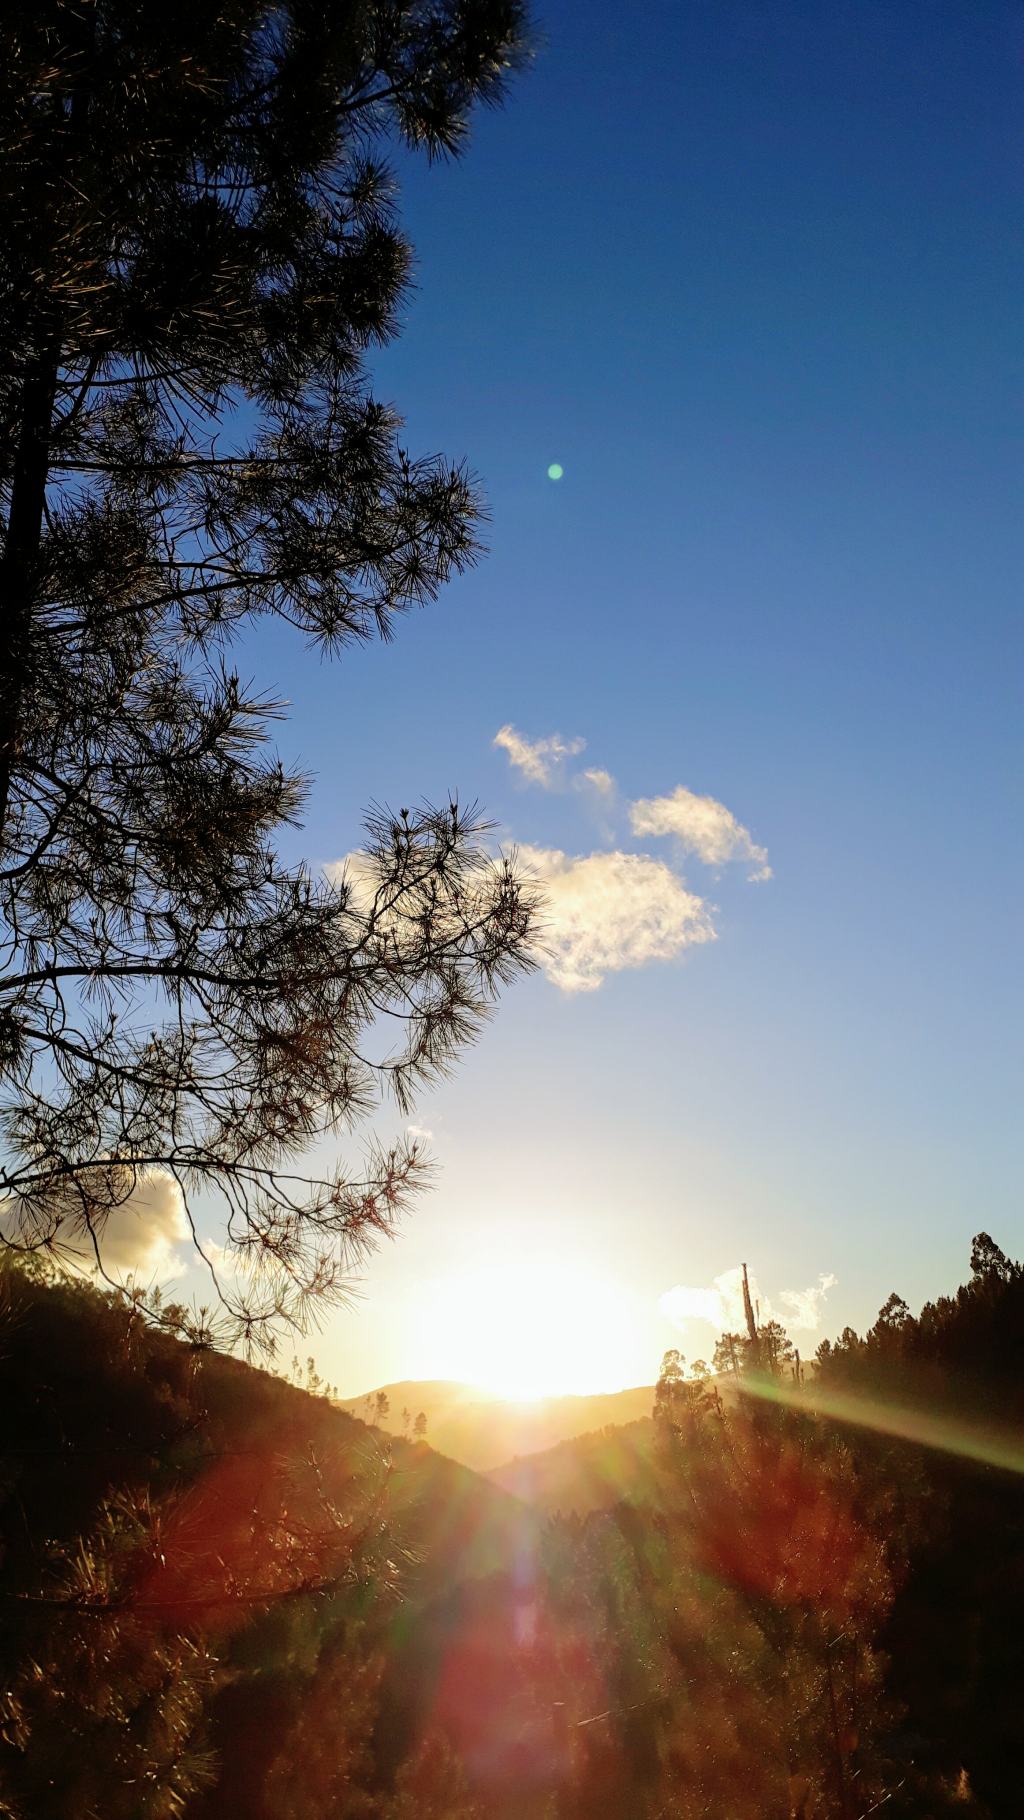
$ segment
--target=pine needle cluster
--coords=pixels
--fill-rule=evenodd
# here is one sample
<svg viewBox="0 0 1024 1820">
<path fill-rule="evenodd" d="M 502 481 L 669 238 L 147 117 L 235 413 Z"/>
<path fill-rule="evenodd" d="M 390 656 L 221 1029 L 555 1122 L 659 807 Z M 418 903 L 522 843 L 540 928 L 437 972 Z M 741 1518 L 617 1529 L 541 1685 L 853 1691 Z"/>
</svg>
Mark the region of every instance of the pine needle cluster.
<svg viewBox="0 0 1024 1820">
<path fill-rule="evenodd" d="M 299 819 L 309 782 L 277 760 L 267 738 L 284 706 L 241 679 L 235 649 L 248 627 L 275 617 L 324 654 L 379 636 L 476 558 L 483 509 L 464 466 L 404 449 L 396 414 L 372 395 L 365 360 L 395 333 L 411 265 L 381 147 L 390 135 L 435 157 L 460 151 L 474 106 L 497 102 L 528 44 L 521 0 L 283 0 L 13 0 L 0 22 L 0 508 L 0 1118 L 5 1242 L 25 1249 L 82 1246 L 103 1271 L 105 1223 L 155 1178 L 173 1176 L 192 1224 L 216 1201 L 243 1269 L 217 1285 L 234 1336 L 253 1341 L 342 1291 L 354 1257 L 393 1223 L 425 1168 L 415 1145 L 373 1153 L 358 1165 L 308 1174 L 301 1159 L 369 1111 L 389 1086 L 401 1107 L 472 1038 L 500 986 L 530 963 L 532 903 L 511 862 L 488 858 L 485 824 L 455 803 L 370 817 L 365 855 L 352 873 L 325 880 L 278 857 L 280 828 Z"/>
</svg>

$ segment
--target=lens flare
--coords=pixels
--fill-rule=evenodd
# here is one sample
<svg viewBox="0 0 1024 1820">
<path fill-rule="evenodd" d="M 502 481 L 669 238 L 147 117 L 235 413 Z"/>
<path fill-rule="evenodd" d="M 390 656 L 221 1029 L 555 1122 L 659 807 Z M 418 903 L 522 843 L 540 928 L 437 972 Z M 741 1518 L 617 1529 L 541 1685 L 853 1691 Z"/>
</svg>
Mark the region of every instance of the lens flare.
<svg viewBox="0 0 1024 1820">
<path fill-rule="evenodd" d="M 828 1389 L 811 1384 L 800 1391 L 767 1379 L 745 1378 L 740 1387 L 744 1394 L 793 1407 L 806 1413 L 855 1426 L 1017 1474 L 1024 1474 L 1024 1450 L 1019 1435 L 994 1426 L 983 1425 L 944 1413 Z"/>
<path fill-rule="evenodd" d="M 547 469 L 548 478 L 553 481 L 558 481 L 563 477 L 564 471 L 563 467 L 559 462 L 554 462 L 549 465 Z"/>
</svg>

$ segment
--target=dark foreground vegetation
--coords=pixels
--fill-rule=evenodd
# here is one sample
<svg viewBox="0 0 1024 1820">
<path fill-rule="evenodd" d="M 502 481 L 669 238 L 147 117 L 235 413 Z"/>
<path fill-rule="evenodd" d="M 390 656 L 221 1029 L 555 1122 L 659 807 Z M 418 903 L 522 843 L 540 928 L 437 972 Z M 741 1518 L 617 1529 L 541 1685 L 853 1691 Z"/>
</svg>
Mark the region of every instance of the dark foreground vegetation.
<svg viewBox="0 0 1024 1820">
<path fill-rule="evenodd" d="M 118 1298 L 11 1264 L 4 1275 L 2 1509 L 3 1690 L 0 1813 L 26 1820 L 242 1815 L 276 1820 L 635 1816 L 747 1817 L 1009 1815 L 1020 1811 L 1019 1706 L 1024 1616 L 1024 1453 L 1012 1438 L 1021 1433 L 1024 1273 L 985 1238 L 977 1240 L 970 1283 L 915 1317 L 893 1296 L 865 1339 L 847 1331 L 801 1379 L 784 1357 L 758 1362 L 759 1335 L 738 1344 L 731 1381 L 692 1375 L 669 1354 L 648 1438 L 579 1443 L 581 1507 L 572 1509 L 571 1448 L 559 1448 L 563 1511 L 549 1517 L 420 1443 L 393 1438 L 281 1379 L 148 1327 Z M 589 1508 L 596 1456 L 622 1476 L 603 1508 Z"/>
</svg>

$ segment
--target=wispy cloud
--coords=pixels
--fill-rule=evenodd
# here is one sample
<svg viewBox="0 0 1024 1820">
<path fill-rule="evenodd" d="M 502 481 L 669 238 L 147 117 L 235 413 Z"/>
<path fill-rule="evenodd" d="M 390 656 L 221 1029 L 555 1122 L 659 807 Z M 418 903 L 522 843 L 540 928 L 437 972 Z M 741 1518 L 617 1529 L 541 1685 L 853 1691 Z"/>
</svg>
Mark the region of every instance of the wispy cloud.
<svg viewBox="0 0 1024 1820">
<path fill-rule="evenodd" d="M 705 1322 L 718 1332 L 744 1332 L 745 1324 L 741 1267 L 737 1266 L 714 1278 L 708 1286 L 677 1285 L 660 1296 L 659 1307 L 665 1317 L 681 1329 L 693 1321 Z M 778 1319 L 790 1331 L 815 1331 L 820 1327 L 825 1299 L 838 1280 L 833 1273 L 822 1273 L 816 1284 L 802 1290 L 787 1289 L 779 1292 L 777 1309 L 761 1291 L 755 1277 L 749 1276 L 750 1292 L 761 1320 Z"/>
<path fill-rule="evenodd" d="M 544 885 L 546 900 L 541 938 L 545 948 L 544 965 L 549 978 L 565 992 L 590 991 L 600 986 L 608 973 L 672 959 L 689 946 L 716 939 L 707 905 L 689 890 L 666 864 L 649 856 L 610 851 L 574 857 L 557 849 L 523 846 L 518 850 L 524 868 Z"/>
<path fill-rule="evenodd" d="M 607 770 L 600 768 L 587 768 L 581 772 L 575 781 L 579 784 L 588 787 L 604 798 L 608 798 L 614 794 L 615 788 L 615 780 Z"/>
<path fill-rule="evenodd" d="M 556 788 L 563 782 L 565 760 L 576 756 L 585 749 L 586 741 L 580 737 L 567 739 L 557 733 L 532 741 L 509 723 L 500 728 L 493 741 L 494 746 L 505 751 L 513 768 L 520 772 L 525 780 L 546 789 Z"/>
<path fill-rule="evenodd" d="M 736 861 L 748 863 L 752 869 L 748 876 L 753 881 L 768 880 L 772 875 L 766 849 L 754 842 L 750 833 L 724 804 L 711 797 L 699 795 L 680 785 L 670 795 L 636 800 L 630 806 L 630 820 L 634 835 L 675 836 L 683 849 L 709 865 L 717 866 Z"/>
</svg>

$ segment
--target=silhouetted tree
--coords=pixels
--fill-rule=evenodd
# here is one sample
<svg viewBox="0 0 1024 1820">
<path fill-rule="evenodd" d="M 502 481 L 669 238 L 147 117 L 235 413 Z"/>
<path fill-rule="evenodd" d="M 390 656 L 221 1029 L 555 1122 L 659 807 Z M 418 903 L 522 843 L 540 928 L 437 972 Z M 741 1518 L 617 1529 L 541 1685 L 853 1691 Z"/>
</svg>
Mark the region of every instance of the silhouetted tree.
<svg viewBox="0 0 1024 1820">
<path fill-rule="evenodd" d="M 892 1699 L 914 1717 L 915 1765 L 909 1779 L 923 1778 L 914 1812 L 1012 1812 L 1019 1778 L 1019 1699 L 1024 1603 L 1019 1567 L 1024 1518 L 1024 1481 L 1018 1471 L 995 1471 L 971 1462 L 964 1438 L 1002 1432 L 1008 1441 L 1020 1431 L 1024 1374 L 1024 1272 L 983 1232 L 972 1242 L 970 1282 L 924 1306 L 916 1317 L 891 1296 L 864 1340 L 848 1328 L 834 1346 L 819 1348 L 818 1383 L 863 1401 L 867 1428 L 849 1431 L 902 1580 L 885 1640 Z M 921 1449 L 872 1432 L 874 1413 L 889 1406 L 927 1411 L 935 1431 L 948 1434 L 953 1450 Z M 1018 1464 L 1015 1440 L 1005 1456 Z"/>
<path fill-rule="evenodd" d="M 750 1292 L 747 1264 L 744 1262 L 741 1267 L 742 1271 L 742 1290 L 744 1314 L 747 1334 L 749 1360 L 756 1366 L 760 1363 L 760 1354 L 757 1319 Z"/>
<path fill-rule="evenodd" d="M 663 1355 L 655 1391 L 655 1414 L 673 1409 L 681 1405 L 686 1365 L 685 1358 L 677 1348 L 670 1348 Z"/>
<path fill-rule="evenodd" d="M 655 1393 L 654 1414 L 655 1428 L 662 1445 L 673 1445 L 674 1437 L 682 1430 L 688 1431 L 718 1404 L 717 1392 L 710 1388 L 710 1375 L 704 1362 L 698 1360 L 692 1369 L 692 1376 L 687 1380 L 685 1357 L 674 1347 L 664 1354 Z"/>
<path fill-rule="evenodd" d="M 421 1441 L 425 1440 L 427 1429 L 427 1417 L 424 1411 L 420 1411 L 416 1417 L 413 1426 L 413 1433 L 414 1437 L 417 1441 Z"/>
<path fill-rule="evenodd" d="M 986 1232 L 980 1232 L 973 1240 L 970 1260 L 972 1273 L 977 1277 L 992 1277 L 1007 1283 L 1020 1273 L 1021 1266 L 1010 1262 L 1002 1250 Z"/>
<path fill-rule="evenodd" d="M 909 1307 L 903 1298 L 893 1292 L 882 1306 L 877 1319 L 875 1331 L 883 1330 L 895 1332 L 903 1328 L 910 1317 Z"/>
<path fill-rule="evenodd" d="M 7 1242 L 56 1249 L 72 1238 L 102 1263 L 104 1219 L 169 1172 L 190 1205 L 201 1190 L 222 1198 L 230 1243 L 259 1267 L 249 1288 L 221 1287 L 235 1333 L 257 1339 L 264 1324 L 341 1290 L 349 1257 L 386 1230 L 424 1169 L 415 1145 L 369 1154 L 363 1167 L 310 1178 L 295 1162 L 315 1139 L 350 1125 L 389 1084 L 401 1107 L 471 1039 L 499 987 L 528 961 L 530 905 L 510 864 L 485 858 L 479 819 L 454 805 L 370 817 L 366 858 L 329 883 L 277 858 L 274 831 L 299 816 L 305 785 L 264 744 L 278 705 L 241 681 L 228 658 L 232 639 L 258 618 L 278 617 L 324 654 L 380 634 L 475 558 L 480 502 L 465 469 L 400 447 L 399 420 L 366 389 L 364 354 L 394 334 L 410 263 L 376 145 L 389 131 L 434 156 L 460 150 L 474 104 L 498 100 L 526 42 L 522 0 L 311 0 L 258 1 L 10 0 L 0 23 L 0 141 L 5 209 L 0 251 L 0 1059 Z M 406 1034 L 391 1054 L 375 1054 L 368 1027 L 383 1015 Z"/>
<path fill-rule="evenodd" d="M 713 1355 L 713 1370 L 720 1374 L 726 1373 L 734 1375 L 740 1371 L 743 1362 L 745 1345 L 743 1338 L 739 1334 L 728 1332 L 722 1334 L 716 1342 Z"/>
<path fill-rule="evenodd" d="M 784 1328 L 776 1320 L 772 1319 L 763 1324 L 758 1331 L 760 1362 L 763 1368 L 774 1375 L 780 1376 L 786 1368 L 792 1365 L 794 1357 L 794 1348 Z"/>
</svg>

